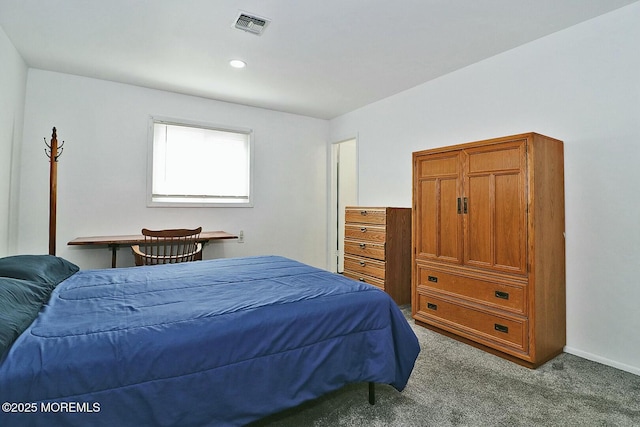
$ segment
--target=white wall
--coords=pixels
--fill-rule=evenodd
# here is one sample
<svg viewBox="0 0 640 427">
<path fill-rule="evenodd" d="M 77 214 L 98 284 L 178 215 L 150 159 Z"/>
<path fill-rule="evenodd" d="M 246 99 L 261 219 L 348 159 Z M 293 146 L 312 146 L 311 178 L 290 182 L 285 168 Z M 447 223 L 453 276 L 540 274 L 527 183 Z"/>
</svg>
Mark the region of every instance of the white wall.
<svg viewBox="0 0 640 427">
<path fill-rule="evenodd" d="M 17 217 L 19 148 L 22 137 L 22 131 L 27 73 L 27 66 L 2 29 L 0 28 L 0 166 L 0 256 L 10 255 L 15 248 L 17 233 Z"/>
<path fill-rule="evenodd" d="M 68 247 L 67 242 L 78 236 L 137 234 L 142 227 L 161 228 L 202 226 L 206 230 L 244 231 L 245 243 L 233 241 L 216 242 L 205 247 L 204 258 L 268 254 L 284 255 L 320 267 L 326 267 L 326 204 L 327 194 L 326 145 L 328 130 L 328 121 L 104 81 L 30 69 L 28 76 L 25 115 L 20 206 L 19 253 L 46 253 L 48 249 L 49 164 L 44 152 L 44 137 L 50 140 L 52 127 L 56 126 L 59 142 L 66 141 L 58 166 L 57 254 L 85 268 L 110 267 L 110 252 L 105 248 Z M 255 141 L 254 188 L 254 208 L 146 208 L 147 125 L 150 114 L 253 129 Z M 132 265 L 134 260 L 128 247 L 118 252 L 118 266 Z"/>
<path fill-rule="evenodd" d="M 640 374 L 640 226 L 638 185 L 640 180 L 640 5 L 637 3 L 510 51 L 332 120 L 330 140 L 337 141 L 357 134 L 359 147 L 359 202 L 364 205 L 388 205 L 411 206 L 411 152 L 423 149 L 531 131 L 562 139 L 565 143 L 567 287 L 567 344 L 566 351 Z"/>
</svg>

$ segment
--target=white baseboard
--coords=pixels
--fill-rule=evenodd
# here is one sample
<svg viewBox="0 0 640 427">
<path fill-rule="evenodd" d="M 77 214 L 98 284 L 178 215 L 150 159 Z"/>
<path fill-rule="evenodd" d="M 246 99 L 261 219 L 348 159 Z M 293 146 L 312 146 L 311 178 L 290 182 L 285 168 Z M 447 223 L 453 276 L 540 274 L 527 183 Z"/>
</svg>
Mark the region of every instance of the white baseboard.
<svg viewBox="0 0 640 427">
<path fill-rule="evenodd" d="M 586 359 L 592 361 L 596 362 L 619 369 L 640 376 L 640 368 L 638 367 L 632 366 L 612 360 L 586 352 L 571 347 L 565 346 L 564 348 L 564 352 Z"/>
</svg>

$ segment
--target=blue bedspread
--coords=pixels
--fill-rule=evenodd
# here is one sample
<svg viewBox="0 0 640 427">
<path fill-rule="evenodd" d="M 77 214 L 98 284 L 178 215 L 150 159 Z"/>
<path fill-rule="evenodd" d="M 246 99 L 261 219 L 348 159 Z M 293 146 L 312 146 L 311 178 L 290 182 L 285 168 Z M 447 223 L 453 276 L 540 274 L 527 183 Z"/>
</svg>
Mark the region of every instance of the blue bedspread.
<svg viewBox="0 0 640 427">
<path fill-rule="evenodd" d="M 0 403 L 4 403 L 0 417 L 0 426 L 56 425 L 157 426 L 241 425 L 317 397 L 353 382 L 389 383 L 401 391 L 406 384 L 419 351 L 417 339 L 398 307 L 386 294 L 374 287 L 285 258 L 272 256 L 213 260 L 173 265 L 81 271 L 61 283 L 30 327 L 18 338 L 0 363 Z"/>
</svg>

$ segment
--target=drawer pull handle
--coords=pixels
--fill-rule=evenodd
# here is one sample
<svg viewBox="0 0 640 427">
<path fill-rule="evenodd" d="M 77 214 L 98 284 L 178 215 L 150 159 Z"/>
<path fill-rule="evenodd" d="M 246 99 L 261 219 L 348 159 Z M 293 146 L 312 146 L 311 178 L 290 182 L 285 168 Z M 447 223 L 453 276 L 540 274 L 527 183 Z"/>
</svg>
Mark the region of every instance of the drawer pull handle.
<svg viewBox="0 0 640 427">
<path fill-rule="evenodd" d="M 365 282 L 366 284 L 366 280 L 362 277 L 360 277 L 359 280 L 361 282 Z"/>
<path fill-rule="evenodd" d="M 360 242 L 359 246 L 361 249 L 365 249 L 366 245 L 367 244 L 361 243 Z"/>
<path fill-rule="evenodd" d="M 428 281 L 431 282 L 437 283 L 438 282 L 438 278 L 435 276 L 428 276 Z"/>
<path fill-rule="evenodd" d="M 364 267 L 365 265 L 366 267 L 366 263 L 362 261 L 359 262 L 360 266 Z"/>
<path fill-rule="evenodd" d="M 495 292 L 495 297 L 506 300 L 510 299 L 509 298 L 509 294 L 508 292 L 496 291 Z"/>
<path fill-rule="evenodd" d="M 437 310 L 437 305 L 432 303 L 427 303 L 427 308 L 431 310 Z"/>
<path fill-rule="evenodd" d="M 367 228 L 366 227 L 362 227 L 361 226 L 360 231 L 364 233 L 365 232 L 367 232 Z"/>
<path fill-rule="evenodd" d="M 503 325 L 497 324 L 498 323 L 494 324 L 494 329 L 499 332 L 506 333 L 508 333 L 508 327 Z"/>
<path fill-rule="evenodd" d="M 367 216 L 368 214 L 369 213 L 365 210 L 361 211 L 360 210 L 360 214 L 363 216 Z"/>
</svg>

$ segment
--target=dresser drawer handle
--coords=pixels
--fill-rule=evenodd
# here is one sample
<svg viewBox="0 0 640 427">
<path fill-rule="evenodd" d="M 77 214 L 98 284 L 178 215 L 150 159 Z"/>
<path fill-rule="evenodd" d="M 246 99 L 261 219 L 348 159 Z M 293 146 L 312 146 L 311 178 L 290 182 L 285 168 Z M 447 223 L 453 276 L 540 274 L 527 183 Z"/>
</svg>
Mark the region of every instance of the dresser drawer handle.
<svg viewBox="0 0 640 427">
<path fill-rule="evenodd" d="M 435 276 L 428 276 L 428 281 L 431 282 L 437 283 L 438 282 L 438 278 Z"/>
<path fill-rule="evenodd" d="M 367 232 L 367 228 L 366 227 L 362 227 L 361 226 L 360 231 L 364 233 L 365 232 Z"/>
<path fill-rule="evenodd" d="M 437 310 L 437 305 L 432 303 L 427 303 L 427 308 L 431 310 Z"/>
<path fill-rule="evenodd" d="M 361 211 L 360 210 L 360 214 L 363 216 L 367 216 L 368 214 L 369 213 L 365 210 Z"/>
<path fill-rule="evenodd" d="M 366 265 L 366 263 L 362 261 L 360 261 L 359 264 L 360 266 L 365 267 Z"/>
<path fill-rule="evenodd" d="M 509 293 L 500 291 L 495 291 L 495 297 L 506 300 L 510 299 L 509 298 Z"/>
<path fill-rule="evenodd" d="M 360 277 L 359 280 L 361 282 L 365 282 L 366 284 L 366 280 L 362 277 Z"/>
<path fill-rule="evenodd" d="M 506 333 L 508 333 L 508 327 L 503 325 L 497 324 L 498 323 L 494 324 L 494 329 L 499 332 Z"/>
<path fill-rule="evenodd" d="M 361 243 L 360 242 L 359 246 L 361 249 L 365 249 L 366 245 L 367 244 Z"/>
</svg>

